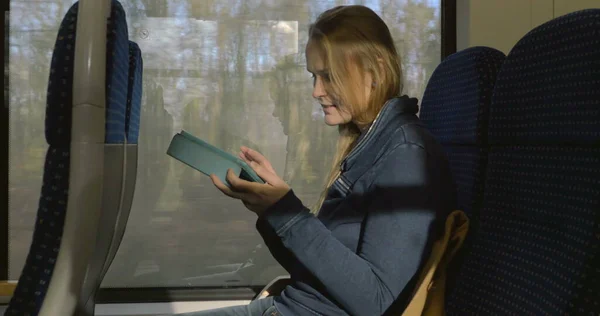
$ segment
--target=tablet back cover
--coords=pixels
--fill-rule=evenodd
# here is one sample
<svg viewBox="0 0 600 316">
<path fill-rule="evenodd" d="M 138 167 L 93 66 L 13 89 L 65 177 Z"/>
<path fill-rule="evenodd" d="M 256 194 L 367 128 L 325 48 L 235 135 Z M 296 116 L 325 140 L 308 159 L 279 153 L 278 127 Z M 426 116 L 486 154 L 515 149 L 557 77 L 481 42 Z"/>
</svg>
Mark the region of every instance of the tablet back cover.
<svg viewBox="0 0 600 316">
<path fill-rule="evenodd" d="M 249 181 L 264 183 L 246 163 L 240 159 L 200 139 L 184 131 L 174 136 L 167 151 L 168 155 L 199 171 L 208 176 L 214 174 L 221 179 L 222 182 L 229 185 L 226 179 L 227 170 L 232 169 L 234 173 Z"/>
</svg>

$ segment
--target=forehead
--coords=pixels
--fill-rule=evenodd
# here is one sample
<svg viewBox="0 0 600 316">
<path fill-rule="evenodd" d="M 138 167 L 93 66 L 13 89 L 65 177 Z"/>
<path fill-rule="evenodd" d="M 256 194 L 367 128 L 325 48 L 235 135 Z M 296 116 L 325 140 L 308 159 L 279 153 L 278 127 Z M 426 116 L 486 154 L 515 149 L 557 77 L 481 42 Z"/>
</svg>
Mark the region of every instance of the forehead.
<svg viewBox="0 0 600 316">
<path fill-rule="evenodd" d="M 322 50 L 319 46 L 314 40 L 311 40 L 307 43 L 305 51 L 307 64 L 307 69 L 312 72 L 324 70 L 325 66 L 324 58 L 324 54 Z"/>
</svg>

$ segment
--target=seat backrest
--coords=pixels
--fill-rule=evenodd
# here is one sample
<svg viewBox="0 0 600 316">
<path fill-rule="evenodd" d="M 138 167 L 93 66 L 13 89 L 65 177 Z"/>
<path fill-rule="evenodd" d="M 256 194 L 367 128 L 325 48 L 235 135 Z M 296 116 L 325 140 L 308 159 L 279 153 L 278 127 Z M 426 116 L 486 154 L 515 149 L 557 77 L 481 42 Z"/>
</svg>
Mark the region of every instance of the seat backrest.
<svg viewBox="0 0 600 316">
<path fill-rule="evenodd" d="M 128 41 L 128 57 L 115 55 L 115 57 L 127 61 L 128 83 L 121 82 L 120 86 L 128 87 L 126 93 L 121 93 L 127 97 L 122 118 L 124 123 L 122 132 L 126 135 L 125 141 L 118 143 L 106 143 L 105 148 L 105 158 L 104 162 L 105 170 L 103 202 L 103 208 L 98 229 L 96 245 L 91 263 L 86 276 L 82 298 L 84 303 L 78 312 L 78 316 L 90 316 L 94 315 L 96 296 L 102 281 L 108 270 L 116 254 L 123 237 L 130 213 L 134 195 L 137 172 L 138 143 L 142 89 L 142 73 L 143 63 L 139 47 L 136 43 Z M 125 13 L 121 12 L 114 15 L 118 16 Z"/>
<path fill-rule="evenodd" d="M 127 133 L 127 142 L 130 144 L 138 144 L 140 125 L 141 109 L 142 91 L 143 61 L 140 48 L 135 42 L 129 41 L 129 66 L 130 64 L 129 73 L 129 87 L 128 91 L 126 127 Z"/>
<path fill-rule="evenodd" d="M 116 254 L 122 239 L 132 206 L 137 171 L 138 141 L 141 102 L 142 78 L 142 67 L 141 52 L 137 44 L 127 40 L 127 27 L 125 19 L 125 12 L 119 9 L 111 17 L 109 24 L 113 30 L 109 43 L 114 43 L 108 46 L 114 54 L 106 58 L 117 59 L 113 65 L 127 71 L 118 71 L 118 77 L 112 78 L 117 85 L 112 91 L 120 98 L 109 98 L 109 108 L 119 109 L 111 113 L 120 119 L 120 124 L 114 124 L 116 137 L 118 133 L 124 137 L 113 138 L 115 142 L 109 141 L 107 132 L 107 140 L 105 146 L 104 169 L 104 180 L 102 209 L 93 256 L 86 277 L 82 294 L 82 303 L 77 315 L 84 316 L 94 316 L 96 297 L 102 281 L 108 270 Z M 107 69 L 111 73 L 115 72 Z M 127 73 L 127 77 L 122 76 Z"/>
<path fill-rule="evenodd" d="M 138 156 L 138 142 L 140 130 L 142 99 L 143 60 L 140 48 L 135 42 L 129 41 L 129 84 L 127 106 L 127 124 L 126 128 L 127 132 L 126 162 L 124 188 L 124 195 L 121 210 L 114 224 L 115 227 L 111 246 L 102 275 L 103 280 L 116 254 L 123 237 L 133 202 L 134 195 L 137 176 Z"/>
<path fill-rule="evenodd" d="M 505 58 L 503 53 L 495 49 L 487 47 L 472 47 L 456 53 L 446 58 L 435 70 L 427 85 L 423 98 L 420 114 L 420 118 L 435 137 L 444 146 L 457 187 L 457 206 L 467 214 L 472 222 L 476 222 L 477 212 L 481 202 L 483 190 L 483 175 L 485 168 L 487 156 L 487 129 L 492 90 L 495 83 L 498 71 Z"/>
<path fill-rule="evenodd" d="M 437 67 L 429 81 L 424 94 L 420 114 L 420 118 L 444 148 L 456 186 L 457 200 L 457 208 L 464 211 L 470 219 L 469 233 L 460 252 L 454 259 L 448 274 L 447 289 L 449 293 L 454 286 L 456 274 L 461 265 L 464 254 L 470 250 L 471 241 L 477 230 L 477 220 L 483 196 L 483 182 L 488 154 L 487 131 L 492 91 L 499 69 L 505 58 L 503 53 L 495 49 L 487 47 L 472 47 L 456 53 L 448 57 Z"/>
<path fill-rule="evenodd" d="M 60 26 L 52 58 L 47 98 L 46 119 L 46 137 L 49 147 L 44 168 L 43 186 L 30 250 L 16 289 L 5 315 L 72 315 L 81 304 L 84 291 L 84 281 L 88 276 L 92 260 L 96 238 L 102 212 L 103 187 L 121 186 L 121 182 L 110 182 L 110 177 L 105 177 L 104 163 L 106 156 L 105 143 L 122 145 L 125 140 L 125 125 L 127 94 L 119 91 L 127 87 L 128 65 L 127 53 L 128 49 L 127 30 L 123 9 L 117 1 L 80 0 L 69 9 Z M 125 51 L 125 58 L 120 58 L 119 51 Z"/>
<path fill-rule="evenodd" d="M 598 283 L 592 284 L 589 277 L 598 274 L 597 260 L 600 241 L 600 38 L 600 9 L 581 11 L 557 18 L 534 29 L 516 44 L 501 67 L 494 90 L 490 112 L 488 141 L 490 146 L 479 229 L 471 251 L 466 257 L 456 287 L 448 298 L 448 315 L 598 315 Z"/>
</svg>

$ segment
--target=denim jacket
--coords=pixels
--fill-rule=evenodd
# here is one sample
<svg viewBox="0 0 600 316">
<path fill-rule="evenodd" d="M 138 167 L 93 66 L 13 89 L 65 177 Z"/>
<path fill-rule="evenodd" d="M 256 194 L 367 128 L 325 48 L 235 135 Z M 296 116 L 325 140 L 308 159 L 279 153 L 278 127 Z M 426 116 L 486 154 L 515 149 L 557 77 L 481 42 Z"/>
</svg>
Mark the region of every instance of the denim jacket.
<svg viewBox="0 0 600 316">
<path fill-rule="evenodd" d="M 362 134 L 354 148 L 340 166 L 341 174 L 331 187 L 317 217 L 313 215 L 291 191 L 258 218 L 257 227 L 271 253 L 290 274 L 292 282 L 275 300 L 275 305 L 283 316 L 308 315 L 381 315 L 392 310 L 402 310 L 410 298 L 421 264 L 427 260 L 433 241 L 439 237 L 445 217 L 455 208 L 455 190 L 449 167 L 442 148 L 424 127 L 416 115 L 418 109 L 417 100 L 403 96 L 388 101 L 368 130 Z"/>
</svg>

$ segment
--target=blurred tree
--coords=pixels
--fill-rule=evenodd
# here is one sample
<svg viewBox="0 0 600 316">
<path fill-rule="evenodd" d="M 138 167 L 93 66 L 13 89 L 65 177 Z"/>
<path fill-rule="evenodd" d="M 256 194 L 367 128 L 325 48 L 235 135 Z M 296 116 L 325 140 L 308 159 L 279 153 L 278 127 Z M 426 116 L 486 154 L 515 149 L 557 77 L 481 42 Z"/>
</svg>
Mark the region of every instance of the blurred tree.
<svg viewBox="0 0 600 316">
<path fill-rule="evenodd" d="M 163 88 L 159 85 L 153 82 L 150 78 L 146 78 L 144 86 L 141 119 L 140 141 L 139 145 L 137 178 L 136 195 L 144 197 L 136 200 L 136 207 L 150 213 L 155 210 L 162 192 L 167 184 L 167 178 L 170 173 L 170 159 L 166 154 L 167 149 L 171 140 L 173 128 L 173 117 L 164 109 Z"/>
<path fill-rule="evenodd" d="M 323 188 L 325 176 L 330 169 L 337 137 L 337 129 L 329 127 L 324 124 L 320 107 L 315 108 L 315 102 L 312 98 L 312 83 L 305 64 L 304 47 L 308 38 L 308 26 L 311 22 L 312 1 L 295 1 L 294 7 L 298 21 L 301 21 L 298 31 L 298 52 L 279 59 L 269 75 L 270 80 L 269 87 L 270 96 L 275 104 L 273 115 L 279 119 L 283 126 L 284 132 L 288 137 L 285 169 L 283 177 L 294 189 L 306 205 L 312 206 L 318 198 L 319 193 Z M 282 8 L 289 4 L 281 4 Z"/>
<path fill-rule="evenodd" d="M 421 97 L 428 79 L 431 74 L 431 68 L 438 64 L 440 59 L 440 27 L 439 8 L 432 7 L 422 1 L 406 0 L 402 2 L 390 0 L 380 0 L 381 16 L 388 26 L 392 35 L 396 42 L 398 51 L 402 59 L 402 63 L 404 79 L 404 93 L 414 97 Z"/>
<path fill-rule="evenodd" d="M 271 73 L 270 92 L 275 105 L 273 115 L 280 120 L 288 137 L 287 148 L 287 155 L 284 178 L 300 195 L 313 195 L 305 198 L 314 199 L 322 188 L 324 178 L 323 175 L 328 172 L 335 148 L 337 133 L 335 129 L 325 125 L 321 116 L 313 117 L 313 101 L 311 95 L 312 91 L 310 81 L 303 62 L 299 62 L 301 55 L 283 57 Z M 309 204 L 314 201 L 303 201 Z"/>
</svg>

